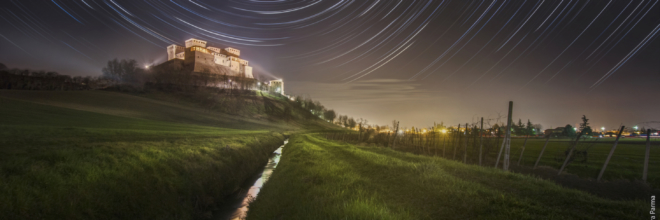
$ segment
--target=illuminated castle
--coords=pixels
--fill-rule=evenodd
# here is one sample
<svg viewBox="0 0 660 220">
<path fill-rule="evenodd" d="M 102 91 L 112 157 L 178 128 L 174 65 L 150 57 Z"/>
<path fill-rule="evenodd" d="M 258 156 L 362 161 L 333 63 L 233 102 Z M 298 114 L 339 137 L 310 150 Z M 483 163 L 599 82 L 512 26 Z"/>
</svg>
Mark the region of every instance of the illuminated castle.
<svg viewBox="0 0 660 220">
<path fill-rule="evenodd" d="M 185 40 L 185 47 L 177 45 L 171 45 L 167 47 L 168 58 L 168 62 L 182 61 L 185 66 L 191 67 L 193 72 L 201 73 L 206 72 L 231 76 L 242 76 L 248 78 L 254 78 L 251 65 L 249 67 L 249 62 L 240 58 L 240 50 L 228 47 L 223 49 L 215 47 L 207 46 L 207 42 L 202 40 L 194 39 Z"/>
</svg>

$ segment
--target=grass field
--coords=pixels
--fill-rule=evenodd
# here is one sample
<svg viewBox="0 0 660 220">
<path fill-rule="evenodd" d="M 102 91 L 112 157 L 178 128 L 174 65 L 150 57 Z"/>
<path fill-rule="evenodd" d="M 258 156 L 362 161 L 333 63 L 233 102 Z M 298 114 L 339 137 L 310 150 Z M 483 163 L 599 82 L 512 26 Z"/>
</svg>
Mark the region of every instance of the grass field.
<svg viewBox="0 0 660 220">
<path fill-rule="evenodd" d="M 0 219 L 196 219 L 210 217 L 211 210 L 222 202 L 224 196 L 232 192 L 265 163 L 271 152 L 281 145 L 284 138 L 280 132 L 296 129 L 295 125 L 239 117 L 198 109 L 191 105 L 179 104 L 112 92 L 94 91 L 76 92 L 26 91 L 0 91 L 0 192 Z"/>
<path fill-rule="evenodd" d="M 284 149 L 283 155 L 276 171 L 262 190 L 255 202 L 251 204 L 247 219 L 647 219 L 649 205 L 641 201 L 612 201 L 593 196 L 577 190 L 563 188 L 550 182 L 524 175 L 504 172 L 500 170 L 464 164 L 436 157 L 421 156 L 375 147 L 361 147 L 329 141 L 313 135 L 295 135 Z"/>
<path fill-rule="evenodd" d="M 618 145 L 608 165 L 603 177 L 604 180 L 641 180 L 646 146 L 643 141 L 632 139 L 621 140 Z M 609 143 L 583 144 L 578 145 L 577 150 L 584 150 L 589 147 L 587 161 L 580 161 L 584 159 L 580 156 L 565 169 L 569 173 L 577 175 L 584 178 L 589 178 L 596 179 L 611 149 L 613 139 L 600 140 L 600 141 Z M 547 166 L 559 169 L 563 163 L 565 158 L 564 152 L 571 143 L 568 139 L 550 141 L 538 166 Z M 654 143 L 651 147 L 649 166 L 648 181 L 654 188 L 660 188 L 660 144 Z M 522 160 L 520 165 L 533 167 L 545 142 L 545 139 L 529 139 L 526 145 Z M 519 158 L 524 139 L 512 139 L 511 150 L 512 164 L 516 164 Z M 488 156 L 491 167 L 493 165 L 499 149 L 490 151 Z"/>
</svg>

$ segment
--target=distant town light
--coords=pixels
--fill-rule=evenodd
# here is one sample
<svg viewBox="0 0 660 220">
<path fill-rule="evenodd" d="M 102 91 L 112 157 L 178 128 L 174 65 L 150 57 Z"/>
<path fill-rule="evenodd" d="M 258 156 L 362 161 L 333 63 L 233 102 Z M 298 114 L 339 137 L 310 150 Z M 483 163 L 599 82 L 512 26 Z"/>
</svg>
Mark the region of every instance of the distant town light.
<svg viewBox="0 0 660 220">
<path fill-rule="evenodd" d="M 149 69 L 149 65 L 145 65 L 145 68 L 148 69 Z"/>
<path fill-rule="evenodd" d="M 601 131 L 605 131 L 605 127 L 601 127 Z"/>
</svg>

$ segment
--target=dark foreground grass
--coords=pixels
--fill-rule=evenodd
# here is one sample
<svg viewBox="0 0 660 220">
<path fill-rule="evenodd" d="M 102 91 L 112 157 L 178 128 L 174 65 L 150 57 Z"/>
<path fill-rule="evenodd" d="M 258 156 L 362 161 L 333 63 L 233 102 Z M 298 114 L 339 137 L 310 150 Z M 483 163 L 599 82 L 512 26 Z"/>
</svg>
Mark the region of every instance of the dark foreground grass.
<svg viewBox="0 0 660 220">
<path fill-rule="evenodd" d="M 650 206 L 641 201 L 615 201 L 599 198 L 577 190 L 563 188 L 553 183 L 528 176 L 431 157 L 414 155 L 381 148 L 361 147 L 333 142 L 310 135 L 295 135 L 285 148 L 280 164 L 269 181 L 263 188 L 256 201 L 251 204 L 247 219 L 647 219 Z"/>
<path fill-rule="evenodd" d="M 178 123 L 167 120 L 153 120 L 120 116 L 33 103 L 0 97 L 0 194 L 0 219 L 196 219 L 210 217 L 211 210 L 263 165 L 273 150 L 280 146 L 284 137 L 278 133 L 268 131 L 271 127 L 234 120 L 244 125 L 223 124 L 219 121 L 213 122 L 230 128 L 213 127 L 195 124 L 190 121 Z M 138 106 L 125 106 L 124 110 L 148 115 L 152 109 L 142 109 Z M 253 130 L 240 130 L 231 128 L 251 126 Z M 160 114 L 172 109 L 161 109 Z"/>
</svg>

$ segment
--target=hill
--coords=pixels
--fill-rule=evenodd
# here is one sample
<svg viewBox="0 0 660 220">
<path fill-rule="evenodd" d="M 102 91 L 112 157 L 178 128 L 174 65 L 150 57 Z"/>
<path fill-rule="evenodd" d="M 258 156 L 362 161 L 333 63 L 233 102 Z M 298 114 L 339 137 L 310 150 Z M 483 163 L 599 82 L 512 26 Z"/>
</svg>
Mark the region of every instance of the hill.
<svg viewBox="0 0 660 220">
<path fill-rule="evenodd" d="M 154 91 L 135 95 L 105 91 L 82 91 L 68 92 L 46 91 L 15 91 L 1 90 L 0 96 L 0 154 L 0 219 L 192 219 L 209 218 L 212 210 L 223 202 L 223 197 L 236 190 L 242 181 L 253 175 L 285 138 L 282 133 L 316 129 L 325 129 L 335 127 L 321 120 L 303 120 L 304 112 L 287 99 L 255 94 L 244 95 L 245 99 L 262 99 L 248 102 L 243 108 L 253 112 L 244 114 L 231 114 L 205 107 L 197 100 L 178 95 Z M 283 112 L 286 107 L 292 109 L 290 120 L 278 119 L 277 112 Z M 264 102 L 274 106 L 268 114 L 264 109 Z"/>
</svg>

